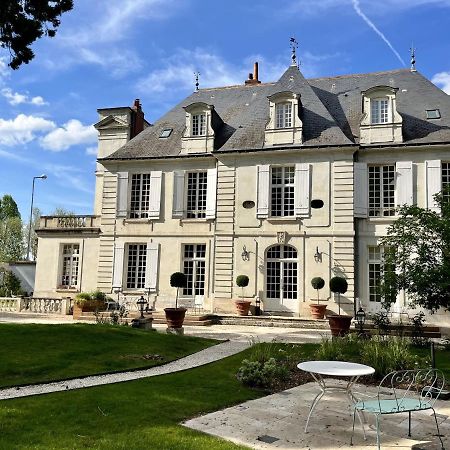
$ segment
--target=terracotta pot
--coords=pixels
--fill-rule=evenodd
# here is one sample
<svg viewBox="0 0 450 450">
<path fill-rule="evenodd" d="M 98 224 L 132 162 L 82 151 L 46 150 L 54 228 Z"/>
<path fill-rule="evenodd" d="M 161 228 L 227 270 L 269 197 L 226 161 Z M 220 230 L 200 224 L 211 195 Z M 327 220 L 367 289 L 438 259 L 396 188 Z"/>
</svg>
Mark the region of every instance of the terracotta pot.
<svg viewBox="0 0 450 450">
<path fill-rule="evenodd" d="M 353 318 L 352 316 L 334 315 L 329 315 L 328 318 L 330 326 L 332 336 L 335 337 L 339 336 L 343 336 L 349 333 L 350 325 Z"/>
<path fill-rule="evenodd" d="M 311 315 L 313 319 L 322 319 L 324 318 L 327 306 L 328 305 L 314 304 L 310 304 Z"/>
<path fill-rule="evenodd" d="M 241 300 L 236 300 L 235 303 L 238 315 L 241 316 L 247 316 L 249 312 L 251 304 L 251 301 Z"/>
<path fill-rule="evenodd" d="M 185 317 L 185 316 L 187 309 L 185 308 L 165 308 L 164 310 L 165 312 L 166 320 L 168 328 L 182 328 Z"/>
<path fill-rule="evenodd" d="M 106 305 L 104 301 L 102 300 L 97 300 L 93 301 L 88 301 L 81 304 L 74 303 L 73 308 L 73 319 L 79 319 L 83 312 L 88 312 L 103 311 L 106 309 Z"/>
</svg>

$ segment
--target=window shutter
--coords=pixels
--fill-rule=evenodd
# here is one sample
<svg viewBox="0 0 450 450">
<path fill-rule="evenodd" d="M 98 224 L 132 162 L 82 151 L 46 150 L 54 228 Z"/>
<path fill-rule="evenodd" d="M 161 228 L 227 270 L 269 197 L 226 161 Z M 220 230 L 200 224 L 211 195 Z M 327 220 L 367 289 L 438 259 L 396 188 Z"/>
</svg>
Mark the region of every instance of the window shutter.
<svg viewBox="0 0 450 450">
<path fill-rule="evenodd" d="M 257 218 L 267 218 L 269 215 L 269 197 L 270 175 L 270 165 L 258 165 L 257 186 Z"/>
<path fill-rule="evenodd" d="M 173 195 L 173 201 L 172 218 L 182 218 L 184 214 L 184 198 L 185 182 L 184 171 L 174 171 Z"/>
<path fill-rule="evenodd" d="M 437 193 L 441 191 L 442 187 L 442 183 L 441 160 L 430 160 L 425 162 L 426 166 L 426 204 L 427 208 L 433 211 L 439 212 L 440 208 L 438 206 L 435 202 L 433 197 Z"/>
<path fill-rule="evenodd" d="M 158 243 L 147 243 L 146 261 L 145 284 L 145 289 L 151 292 L 156 292 L 157 281 L 158 269 L 159 245 Z"/>
<path fill-rule="evenodd" d="M 305 218 L 310 216 L 310 206 L 311 176 L 311 171 L 310 164 L 303 163 L 295 164 L 295 183 L 294 194 L 295 216 L 298 217 L 303 217 Z"/>
<path fill-rule="evenodd" d="M 116 244 L 114 250 L 114 256 L 113 279 L 113 283 L 112 285 L 113 289 L 118 289 L 123 287 L 123 278 L 124 256 L 124 244 Z"/>
<path fill-rule="evenodd" d="M 118 172 L 117 187 L 117 217 L 122 217 L 127 218 L 128 200 L 128 172 Z"/>
<path fill-rule="evenodd" d="M 162 172 L 160 171 L 152 171 L 150 177 L 150 189 L 149 208 L 148 217 L 154 219 L 160 219 L 161 192 Z"/>
<path fill-rule="evenodd" d="M 216 203 L 217 181 L 217 168 L 208 169 L 207 174 L 207 184 L 206 207 L 206 219 L 214 219 L 216 216 Z"/>
<path fill-rule="evenodd" d="M 358 218 L 368 218 L 368 181 L 367 164 L 363 163 L 355 162 L 354 165 L 354 216 Z"/>
<path fill-rule="evenodd" d="M 411 161 L 406 162 L 396 162 L 396 201 L 398 207 L 405 204 L 409 205 L 413 205 L 413 166 Z"/>
</svg>

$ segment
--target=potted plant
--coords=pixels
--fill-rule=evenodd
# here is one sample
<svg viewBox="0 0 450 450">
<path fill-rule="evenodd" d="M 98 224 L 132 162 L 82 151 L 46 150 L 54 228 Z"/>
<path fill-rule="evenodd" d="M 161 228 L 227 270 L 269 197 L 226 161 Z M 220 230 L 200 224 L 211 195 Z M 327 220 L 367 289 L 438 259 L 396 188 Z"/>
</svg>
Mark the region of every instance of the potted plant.
<svg viewBox="0 0 450 450">
<path fill-rule="evenodd" d="M 86 292 L 82 292 L 77 294 L 74 301 L 73 314 L 73 318 L 77 319 L 81 316 L 83 312 L 92 312 L 105 310 L 105 301 L 107 297 L 106 294 L 100 291 L 95 291 L 91 293 Z"/>
<path fill-rule="evenodd" d="M 323 278 L 319 277 L 314 277 L 311 281 L 312 287 L 317 290 L 317 304 L 310 304 L 311 316 L 315 319 L 323 319 L 326 311 L 327 305 L 320 304 L 319 295 L 319 290 L 325 286 L 325 282 Z"/>
<path fill-rule="evenodd" d="M 332 335 L 333 336 L 342 336 L 348 334 L 350 327 L 351 321 L 353 317 L 346 315 L 341 315 L 340 295 L 345 293 L 347 291 L 348 285 L 347 281 L 343 277 L 335 276 L 330 281 L 330 290 L 334 293 L 338 295 L 338 310 L 339 314 L 335 315 L 329 315 L 328 318 Z"/>
<path fill-rule="evenodd" d="M 250 308 L 251 302 L 250 300 L 244 300 L 244 288 L 248 286 L 249 282 L 249 277 L 245 275 L 239 275 L 236 279 L 236 284 L 237 286 L 242 288 L 242 292 L 241 299 L 235 301 L 235 303 L 238 315 L 243 316 L 247 316 L 249 312 Z"/>
<path fill-rule="evenodd" d="M 182 328 L 185 316 L 187 310 L 183 307 L 179 308 L 178 305 L 178 300 L 179 288 L 186 287 L 187 283 L 187 278 L 185 274 L 180 272 L 176 272 L 171 275 L 170 280 L 170 285 L 177 289 L 175 305 L 175 308 L 164 308 L 168 328 L 173 328 L 177 329 Z"/>
</svg>

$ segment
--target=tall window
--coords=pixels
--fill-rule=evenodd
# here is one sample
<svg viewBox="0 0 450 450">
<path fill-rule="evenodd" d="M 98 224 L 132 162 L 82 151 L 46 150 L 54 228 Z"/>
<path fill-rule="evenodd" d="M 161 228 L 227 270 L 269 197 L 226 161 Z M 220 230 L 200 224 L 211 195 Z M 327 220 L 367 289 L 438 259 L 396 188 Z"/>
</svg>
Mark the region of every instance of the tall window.
<svg viewBox="0 0 450 450">
<path fill-rule="evenodd" d="M 374 217 L 380 217 L 395 216 L 395 165 L 386 165 L 384 166 L 369 166 L 368 169 L 369 195 L 369 216 Z"/>
<path fill-rule="evenodd" d="M 267 298 L 285 300 L 297 298 L 297 252 L 294 247 L 287 245 L 277 245 L 272 247 L 267 251 L 266 270 L 266 292 Z"/>
<path fill-rule="evenodd" d="M 368 248 L 369 257 L 368 260 L 369 284 L 369 302 L 375 302 L 380 303 L 382 299 L 379 290 L 380 286 L 380 282 L 382 274 L 382 249 L 377 246 L 372 246 Z"/>
<path fill-rule="evenodd" d="M 271 167 L 271 216 L 275 217 L 294 216 L 294 192 L 295 170 L 295 166 L 289 166 L 285 167 Z"/>
<path fill-rule="evenodd" d="M 64 244 L 62 247 L 62 267 L 61 282 L 61 286 L 67 288 L 73 288 L 77 287 L 78 283 L 79 271 L 79 260 L 80 248 L 79 244 Z"/>
<path fill-rule="evenodd" d="M 196 172 L 191 172 L 187 173 L 187 193 L 186 216 L 188 218 L 205 218 L 206 214 L 207 179 L 207 171 L 200 171 Z"/>
<path fill-rule="evenodd" d="M 183 290 L 183 296 L 191 296 L 204 295 L 205 291 L 205 283 L 206 251 L 206 244 L 190 244 L 184 245 L 183 258 L 183 271 L 187 278 L 187 286 Z"/>
<path fill-rule="evenodd" d="M 146 258 L 147 250 L 147 244 L 129 244 L 127 248 L 128 248 L 127 259 L 127 276 L 126 285 L 128 289 L 143 289 L 145 286 Z"/>
<path fill-rule="evenodd" d="M 276 105 L 276 128 L 285 128 L 292 127 L 292 103 L 280 103 Z"/>
<path fill-rule="evenodd" d="M 133 174 L 131 180 L 130 212 L 130 218 L 148 218 L 150 190 L 150 173 L 145 174 Z"/>
<path fill-rule="evenodd" d="M 450 163 L 448 162 L 442 162 L 442 189 L 450 190 Z M 444 198 L 448 200 L 450 200 L 450 193 L 448 190 L 445 194 Z"/>
<path fill-rule="evenodd" d="M 389 122 L 389 104 L 387 98 L 382 98 L 378 99 L 371 99 L 371 124 L 381 124 Z"/>
<path fill-rule="evenodd" d="M 192 136 L 202 136 L 206 135 L 206 114 L 193 114 L 192 117 Z"/>
</svg>

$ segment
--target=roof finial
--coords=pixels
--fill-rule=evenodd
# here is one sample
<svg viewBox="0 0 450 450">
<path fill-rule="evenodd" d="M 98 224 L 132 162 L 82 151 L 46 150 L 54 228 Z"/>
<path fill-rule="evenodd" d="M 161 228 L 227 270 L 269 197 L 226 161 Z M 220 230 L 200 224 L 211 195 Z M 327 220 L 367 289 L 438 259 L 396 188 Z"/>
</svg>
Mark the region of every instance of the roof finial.
<svg viewBox="0 0 450 450">
<path fill-rule="evenodd" d="M 415 54 L 416 48 L 415 50 L 413 43 L 410 49 L 411 59 L 411 71 L 414 72 L 416 71 L 416 63 Z"/>
<path fill-rule="evenodd" d="M 198 91 L 199 89 L 199 79 L 200 73 L 198 72 L 194 72 L 195 78 L 195 91 Z"/>
<path fill-rule="evenodd" d="M 298 47 L 298 43 L 295 37 L 291 37 L 290 40 L 290 44 L 292 53 L 291 58 L 292 62 L 291 65 L 294 66 L 298 67 L 296 52 L 296 50 Z"/>
</svg>

